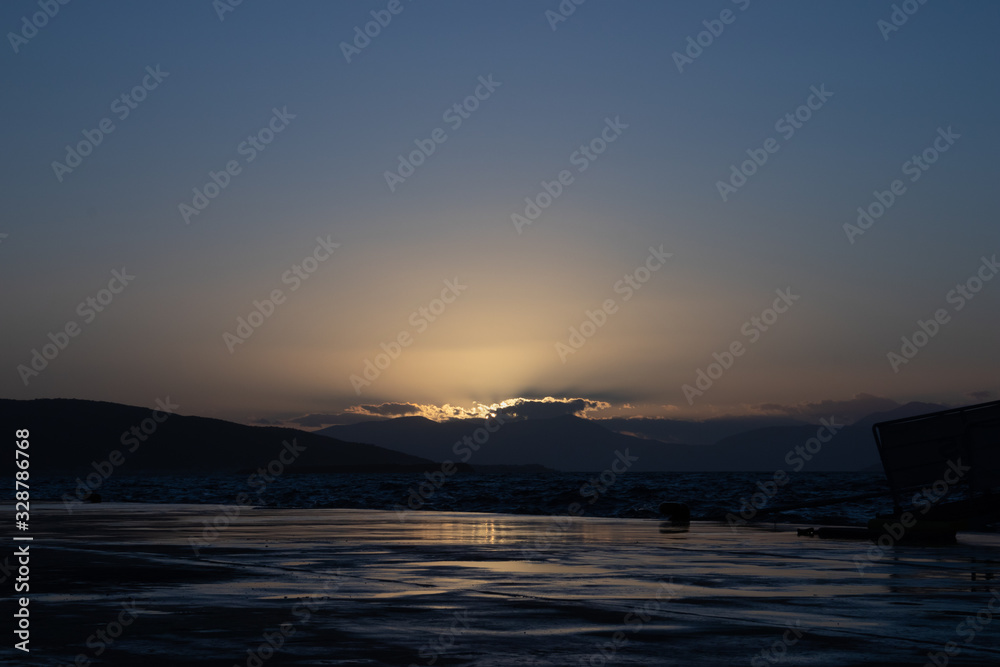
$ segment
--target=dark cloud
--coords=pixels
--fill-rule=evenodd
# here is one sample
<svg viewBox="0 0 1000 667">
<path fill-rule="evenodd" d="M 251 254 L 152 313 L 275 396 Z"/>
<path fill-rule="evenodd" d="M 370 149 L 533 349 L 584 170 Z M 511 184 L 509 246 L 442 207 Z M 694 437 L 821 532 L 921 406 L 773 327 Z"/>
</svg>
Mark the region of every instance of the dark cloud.
<svg viewBox="0 0 1000 667">
<path fill-rule="evenodd" d="M 996 396 L 995 392 L 991 390 L 981 390 L 977 391 L 971 391 L 966 394 L 968 397 L 978 401 L 988 401 L 992 399 Z"/>
<path fill-rule="evenodd" d="M 517 399 L 511 404 L 497 411 L 517 418 L 534 419 L 542 419 L 568 415 L 584 416 L 589 411 L 611 407 L 607 403 L 590 399 L 577 398 L 557 399 L 547 397 L 541 400 Z"/>
<path fill-rule="evenodd" d="M 419 406 L 411 403 L 395 403 L 388 402 L 377 405 L 362 405 L 354 406 L 348 409 L 352 412 L 364 413 L 370 415 L 389 416 L 403 416 L 421 413 L 423 409 Z"/>
<path fill-rule="evenodd" d="M 287 420 L 303 428 L 318 428 L 331 425 L 340 425 L 356 423 L 363 420 L 358 414 L 349 413 L 335 413 L 331 414 L 317 413 L 313 413 Z"/>
<path fill-rule="evenodd" d="M 821 418 L 834 416 L 852 422 L 874 413 L 889 411 L 902 405 L 894 400 L 860 392 L 851 399 L 845 400 L 835 400 L 827 399 L 817 402 L 786 405 L 772 403 L 760 404 L 755 411 L 771 414 L 781 414 L 806 420 L 814 421 Z"/>
</svg>

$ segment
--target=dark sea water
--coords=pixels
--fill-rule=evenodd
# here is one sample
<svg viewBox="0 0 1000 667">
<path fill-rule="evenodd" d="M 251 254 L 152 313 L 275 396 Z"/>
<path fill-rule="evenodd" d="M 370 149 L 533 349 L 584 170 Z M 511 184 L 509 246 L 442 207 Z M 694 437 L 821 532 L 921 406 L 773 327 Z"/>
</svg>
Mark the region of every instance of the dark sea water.
<svg viewBox="0 0 1000 667">
<path fill-rule="evenodd" d="M 864 525 L 872 516 L 892 510 L 887 485 L 881 473 L 794 473 L 781 487 L 773 483 L 769 473 L 605 473 L 603 483 L 597 473 L 480 474 L 458 473 L 448 476 L 438 473 L 400 474 L 287 474 L 270 479 L 243 475 L 184 476 L 143 476 L 112 474 L 95 489 L 105 502 L 240 504 L 280 508 L 355 508 L 405 511 L 459 511 L 538 515 L 575 513 L 590 516 L 634 518 L 659 517 L 659 504 L 665 501 L 687 503 L 693 520 L 725 520 L 728 513 L 750 517 L 754 508 L 791 507 L 811 501 L 882 492 L 883 497 L 752 517 L 754 521 L 842 525 Z M 31 499 L 70 502 L 81 479 L 71 477 L 34 478 Z M 570 509 L 577 502 L 581 508 Z"/>
</svg>

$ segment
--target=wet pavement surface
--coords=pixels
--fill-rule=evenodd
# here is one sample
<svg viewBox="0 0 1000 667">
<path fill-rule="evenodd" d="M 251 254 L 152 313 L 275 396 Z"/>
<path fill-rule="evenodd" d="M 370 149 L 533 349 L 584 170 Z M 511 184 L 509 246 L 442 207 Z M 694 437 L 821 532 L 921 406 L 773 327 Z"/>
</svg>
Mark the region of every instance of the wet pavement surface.
<svg viewBox="0 0 1000 667">
<path fill-rule="evenodd" d="M 956 546 L 891 545 L 881 550 L 868 541 L 837 541 L 797 536 L 794 527 L 731 528 L 724 524 L 695 522 L 686 531 L 654 520 L 327 509 L 228 509 L 219 506 L 115 504 L 77 506 L 72 514 L 55 504 L 33 506 L 30 573 L 31 657 L 6 646 L 0 656 L 20 664 L 223 665 L 681 665 L 701 664 L 872 665 L 925 665 L 934 655 L 951 665 L 1000 664 L 999 535 L 962 533 Z"/>
</svg>

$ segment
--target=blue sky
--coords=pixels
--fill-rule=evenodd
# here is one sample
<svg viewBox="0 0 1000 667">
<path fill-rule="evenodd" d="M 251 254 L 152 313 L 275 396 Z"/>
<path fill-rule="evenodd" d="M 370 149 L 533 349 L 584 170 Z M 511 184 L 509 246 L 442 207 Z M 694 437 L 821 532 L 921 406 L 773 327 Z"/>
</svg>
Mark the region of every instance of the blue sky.
<svg viewBox="0 0 1000 667">
<path fill-rule="evenodd" d="M 400 2 L 401 11 L 347 63 L 342 47 L 389 2 L 245 2 L 220 17 L 212 2 L 67 3 L 15 51 L 10 35 L 40 10 L 37 1 L 1 5 L 4 144 L 0 269 L 5 307 L 3 396 L 17 398 L 64 396 L 146 404 L 168 394 L 191 412 L 245 420 L 342 411 L 382 401 L 469 407 L 522 397 L 585 398 L 609 403 L 609 413 L 700 417 L 866 395 L 961 404 L 994 391 L 1000 281 L 987 283 L 960 311 L 946 296 L 1000 249 L 994 196 L 998 137 L 995 74 L 1000 7 L 991 2 L 925 3 L 885 39 L 877 22 L 892 20 L 893 2 L 585 2 L 553 30 L 545 11 L 558 11 L 559 2 Z M 510 219 L 564 170 L 573 172 L 572 183 L 520 235 Z M 843 227 L 899 178 L 907 189 L 853 244 Z M 232 159 L 241 170 L 188 225 L 178 209 Z M 392 192 L 384 175 L 439 127 L 448 137 Z M 773 136 L 780 148 L 723 202 L 717 184 Z M 232 352 L 224 337 L 276 288 L 287 298 Z M 106 117 L 116 125 L 78 166 L 58 180 L 52 167 Z M 672 257 L 627 301 L 613 287 L 661 245 Z M 802 297 L 753 342 L 740 329 L 787 288 Z M 907 363 L 893 365 L 890 356 L 939 308 L 950 317 Z M 88 323 L 77 305 L 98 293 L 123 266 L 137 277 Z M 314 252 L 319 236 L 341 245 L 295 291 L 281 276 Z M 619 306 L 580 348 L 560 356 L 558 346 L 609 298 Z M 628 127 L 581 173 L 570 156 L 599 136 L 608 118 Z M 731 22 L 679 73 L 673 56 L 728 9 Z M 684 389 L 737 341 L 747 349 L 693 401 Z M 808 101 L 813 86 L 833 93 L 789 139 L 774 124 Z M 957 137 L 915 183 L 901 168 L 949 129 Z M 250 163 L 238 147 L 269 124 L 276 108 L 294 117 Z M 455 278 L 468 287 L 421 331 L 410 320 Z M 500 83 L 454 131 L 442 115 L 476 91 L 481 76 Z M 72 320 L 82 328 L 36 375 L 20 370 Z M 166 75 L 122 120 L 111 106 L 158 66 Z M 403 332 L 414 339 L 371 380 L 363 369 Z"/>
</svg>

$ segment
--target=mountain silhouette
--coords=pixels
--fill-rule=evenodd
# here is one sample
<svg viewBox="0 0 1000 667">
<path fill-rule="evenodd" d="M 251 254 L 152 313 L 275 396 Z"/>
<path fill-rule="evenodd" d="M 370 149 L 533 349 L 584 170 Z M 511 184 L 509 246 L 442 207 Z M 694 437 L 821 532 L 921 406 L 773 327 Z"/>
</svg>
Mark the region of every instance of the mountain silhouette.
<svg viewBox="0 0 1000 667">
<path fill-rule="evenodd" d="M 646 419 L 593 420 L 567 415 L 548 418 L 508 419 L 491 433 L 484 428 L 484 420 L 453 420 L 439 423 L 422 417 L 404 417 L 333 426 L 312 432 L 273 426 L 249 426 L 216 419 L 156 412 L 151 409 L 105 402 L 67 399 L 0 400 L 0 413 L 7 430 L 31 429 L 31 471 L 37 473 L 88 473 L 117 453 L 127 474 L 178 472 L 240 472 L 266 465 L 294 443 L 295 461 L 286 467 L 292 472 L 399 472 L 437 469 L 442 461 L 451 460 L 465 471 L 480 466 L 541 466 L 570 473 L 606 470 L 627 453 L 630 471 L 772 471 L 789 468 L 796 449 L 815 437 L 820 426 L 786 418 L 756 417 L 689 422 Z M 945 406 L 911 402 L 887 412 L 874 413 L 842 428 L 800 467 L 809 472 L 879 470 L 881 466 L 871 430 L 873 423 L 941 410 Z M 653 434 L 672 440 L 684 433 L 699 445 L 654 439 Z"/>
<path fill-rule="evenodd" d="M 117 465 L 127 474 L 166 472 L 238 472 L 266 465 L 283 453 L 290 471 L 391 471 L 407 469 L 431 469 L 438 465 L 425 459 L 368 444 L 346 442 L 291 428 L 247 426 L 222 420 L 157 412 L 157 422 L 152 409 L 105 402 L 66 399 L 0 400 L 0 412 L 6 432 L 27 428 L 30 432 L 30 469 L 33 474 L 63 472 L 77 475 L 92 472 L 94 463 L 103 464 L 117 450 L 123 462 Z"/>
<path fill-rule="evenodd" d="M 612 432 L 597 422 L 569 415 L 541 419 L 507 420 L 480 445 L 471 439 L 471 445 L 464 442 L 465 437 L 471 438 L 484 424 L 484 420 L 456 420 L 436 422 L 420 417 L 408 417 L 327 427 L 315 433 L 346 439 L 370 442 L 413 455 L 439 460 L 445 459 L 467 462 L 474 468 L 478 465 L 508 465 L 537 464 L 562 471 L 589 471 L 606 469 L 615 461 L 616 451 L 628 449 L 631 456 L 642 454 L 632 470 L 658 470 L 669 464 L 670 452 L 667 446 Z"/>
<path fill-rule="evenodd" d="M 804 425 L 804 421 L 788 417 L 770 416 L 749 416 L 745 417 L 724 417 L 714 418 L 703 421 L 688 421 L 672 419 L 638 418 L 613 418 L 596 420 L 611 431 L 672 443 L 695 445 L 713 444 L 724 438 L 760 428 L 775 426 L 791 426 Z"/>
<path fill-rule="evenodd" d="M 507 421 L 473 452 L 461 442 L 484 424 L 481 420 L 454 420 L 438 423 L 422 417 L 404 417 L 328 427 L 314 433 L 355 441 L 369 442 L 417 456 L 438 460 L 466 461 L 471 465 L 514 465 L 537 464 L 567 472 L 603 470 L 611 465 L 618 450 L 637 458 L 630 471 L 755 471 L 772 472 L 797 468 L 810 472 L 875 471 L 882 468 L 870 427 L 873 423 L 944 409 L 941 405 L 913 402 L 886 412 L 875 413 L 836 430 L 835 436 L 807 458 L 795 451 L 817 435 L 820 426 L 785 417 L 742 417 L 693 422 L 675 420 L 635 419 L 589 420 L 573 416 Z M 683 433 L 697 444 L 675 442 Z M 842 425 L 835 418 L 831 426 Z"/>
</svg>

